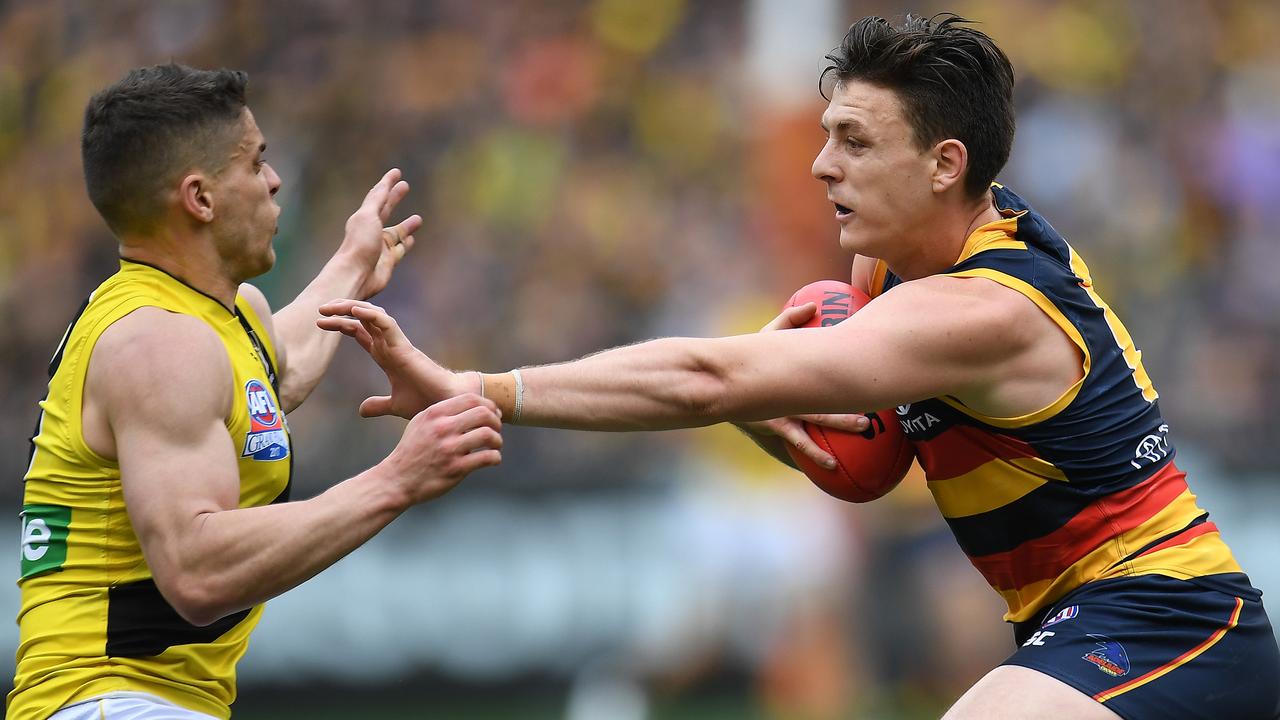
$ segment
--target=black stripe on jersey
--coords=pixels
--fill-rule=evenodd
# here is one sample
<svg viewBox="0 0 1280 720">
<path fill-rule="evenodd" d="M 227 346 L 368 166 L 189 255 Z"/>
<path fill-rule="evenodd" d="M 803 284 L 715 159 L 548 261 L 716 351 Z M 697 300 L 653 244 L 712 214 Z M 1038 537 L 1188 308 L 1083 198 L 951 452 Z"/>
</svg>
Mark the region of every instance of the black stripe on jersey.
<svg viewBox="0 0 1280 720">
<path fill-rule="evenodd" d="M 89 294 L 85 299 L 73 317 L 67 328 L 54 356 L 51 360 L 48 370 L 48 375 L 51 380 L 59 367 L 63 357 L 66 345 L 70 337 L 75 326 L 91 302 L 93 295 Z"/>
<path fill-rule="evenodd" d="M 977 515 L 946 519 L 959 545 L 968 556 L 977 557 L 1013 550 L 1024 542 L 1045 536 L 1061 528 L 1097 499 L 1147 481 L 1172 460 L 1168 459 L 1126 479 L 1123 483 L 1085 487 L 1069 483 L 1049 482 L 1006 505 Z"/>
<path fill-rule="evenodd" d="M 904 432 L 912 441 L 923 442 L 933 440 L 947 431 L 963 425 L 972 425 L 991 433 L 1000 433 L 999 429 L 980 423 L 940 400 L 933 398 L 908 404 L 906 414 L 899 414 L 898 407 L 881 413 L 886 416 L 892 416 L 899 424 Z"/>
<path fill-rule="evenodd" d="M 224 617 L 206 626 L 197 626 L 185 621 L 165 599 L 152 579 L 111 586 L 108 592 L 107 638 L 105 654 L 110 657 L 149 657 L 158 655 L 171 646 L 207 643 L 216 640 L 245 619 L 251 611 L 247 609 Z"/>
<path fill-rule="evenodd" d="M 237 308 L 234 314 L 243 328 L 260 359 L 268 376 L 269 382 L 278 397 L 279 391 L 275 367 L 266 351 L 265 347 L 247 319 Z"/>
<path fill-rule="evenodd" d="M 296 453 L 290 433 L 289 436 L 290 452 L 288 458 L 289 466 L 288 477 L 286 485 L 279 495 L 268 504 L 276 504 L 285 503 L 290 500 L 291 490 L 294 471 L 294 460 Z"/>
<path fill-rule="evenodd" d="M 1129 562 L 1156 546 L 1208 521 L 1209 516 L 1209 512 L 1204 512 L 1182 528 L 1157 538 L 1113 564 L 1109 569 Z"/>
<path fill-rule="evenodd" d="M 975 557 L 1010 551 L 1023 543 L 1049 534 L 1062 527 L 1094 500 L 1089 495 L 1063 483 L 1048 482 L 1017 500 L 998 508 L 975 515 L 946 519 L 960 547 L 967 555 Z"/>
<path fill-rule="evenodd" d="M 64 356 L 65 348 L 75 326 L 89 305 L 93 296 L 91 292 L 85 299 L 71 320 L 48 366 L 48 377 L 52 380 Z M 43 417 L 43 410 L 38 413 L 36 423 L 29 441 L 28 468 L 31 464 L 36 450 L 34 439 L 40 434 Z"/>
</svg>

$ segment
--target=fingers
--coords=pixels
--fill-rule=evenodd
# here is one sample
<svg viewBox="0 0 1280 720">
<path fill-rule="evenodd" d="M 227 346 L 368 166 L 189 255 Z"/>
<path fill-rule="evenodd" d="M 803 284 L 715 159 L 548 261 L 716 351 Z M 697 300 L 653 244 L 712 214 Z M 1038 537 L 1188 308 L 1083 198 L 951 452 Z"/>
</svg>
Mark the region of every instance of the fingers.
<svg viewBox="0 0 1280 720">
<path fill-rule="evenodd" d="M 408 340 L 394 319 L 382 308 L 375 306 L 356 306 L 351 309 L 351 315 L 362 322 L 365 328 L 374 338 L 382 341 L 390 348 L 409 344 Z"/>
<path fill-rule="evenodd" d="M 503 441 L 500 432 L 490 427 L 483 427 L 472 430 L 461 435 L 457 446 L 459 451 L 463 453 L 470 453 L 478 451 L 503 448 Z"/>
<path fill-rule="evenodd" d="M 363 401 L 359 407 L 359 415 L 364 418 L 380 417 L 392 414 L 392 400 L 390 396 L 372 396 Z"/>
<path fill-rule="evenodd" d="M 764 326 L 761 331 L 768 331 L 800 327 L 811 318 L 817 312 L 817 303 L 809 302 L 798 306 L 786 308 L 769 323 Z"/>
<path fill-rule="evenodd" d="M 366 301 L 341 298 L 333 300 L 321 305 L 318 309 L 322 316 L 348 316 L 352 307 L 359 305 L 374 307 Z"/>
<path fill-rule="evenodd" d="M 468 474 L 482 468 L 496 466 L 501 463 L 501 452 L 497 449 L 487 449 L 470 452 L 458 460 L 457 465 L 463 474 Z"/>
<path fill-rule="evenodd" d="M 446 418 L 453 432 L 459 436 L 453 448 L 461 456 L 454 463 L 465 474 L 482 467 L 497 465 L 501 460 L 500 450 L 503 444 L 500 415 L 496 405 L 492 401 L 472 393 L 465 393 L 436 403 L 422 412 L 426 417 Z"/>
<path fill-rule="evenodd" d="M 391 195 L 393 189 L 401 180 L 401 171 L 397 168 L 392 168 L 370 189 L 361 205 L 361 209 L 369 208 L 385 220 L 384 207 Z"/>
<path fill-rule="evenodd" d="M 458 416 L 473 408 L 480 409 L 487 409 L 496 420 L 499 416 L 497 406 L 492 400 L 473 393 L 463 393 L 432 404 L 424 412 L 432 416 Z M 500 424 L 492 427 L 498 428 Z"/>
<path fill-rule="evenodd" d="M 362 204 L 361 209 L 372 209 L 384 223 L 394 208 L 408 194 L 410 187 L 408 183 L 402 179 L 402 172 L 397 168 L 392 168 L 370 190 Z"/>
<path fill-rule="evenodd" d="M 399 228 L 401 243 L 410 249 L 414 243 L 414 235 L 423 225 L 423 218 L 417 214 L 413 214 L 394 227 Z"/>
<path fill-rule="evenodd" d="M 346 299 L 339 299 L 319 306 L 319 313 L 325 317 L 336 317 L 347 316 L 360 322 L 373 340 L 380 342 L 390 349 L 411 344 L 394 319 L 382 308 L 366 301 Z M 346 324 L 334 322 L 333 327 L 319 325 L 325 329 L 331 329 L 345 332 Z"/>
<path fill-rule="evenodd" d="M 382 229 L 382 236 L 384 245 L 389 249 L 393 249 L 403 242 L 403 236 L 397 226 Z"/>
<path fill-rule="evenodd" d="M 384 221 L 389 217 L 391 212 L 398 203 L 408 194 L 410 187 L 406 181 L 400 180 L 393 184 L 378 209 L 380 218 Z"/>
<path fill-rule="evenodd" d="M 814 424 L 852 433 L 860 433 L 868 428 L 870 421 L 862 414 L 812 414 L 799 416 L 798 419 Z"/>
<path fill-rule="evenodd" d="M 416 214 L 407 218 L 397 225 L 389 227 L 383 229 L 383 243 L 393 255 L 396 262 L 403 258 L 406 253 L 412 248 L 415 243 L 414 233 L 421 228 L 423 221 L 421 216 Z"/>
<path fill-rule="evenodd" d="M 770 421 L 770 425 L 776 434 L 793 447 L 812 461 L 825 468 L 834 468 L 836 464 L 835 459 L 820 448 L 809 435 L 800 421 L 792 418 L 786 418 Z"/>
<path fill-rule="evenodd" d="M 350 317 L 321 317 L 316 320 L 317 326 L 325 330 L 339 332 L 355 339 L 366 352 L 373 352 L 373 339 L 368 331 L 360 321 Z"/>
<path fill-rule="evenodd" d="M 497 465 L 502 460 L 500 451 L 503 446 L 503 439 L 500 432 L 501 424 L 498 410 L 492 402 L 480 396 L 468 393 L 451 399 L 471 404 L 471 407 L 454 416 L 453 420 L 458 423 L 458 427 L 462 432 L 454 449 L 463 456 L 456 461 L 459 468 L 466 474 L 480 468 Z M 441 406 L 450 401 L 443 401 L 436 406 Z"/>
<path fill-rule="evenodd" d="M 501 432 L 501 421 L 496 407 L 491 404 L 482 405 L 478 404 L 463 411 L 451 418 L 458 432 L 467 433 L 481 429 L 488 429 L 494 432 Z"/>
</svg>

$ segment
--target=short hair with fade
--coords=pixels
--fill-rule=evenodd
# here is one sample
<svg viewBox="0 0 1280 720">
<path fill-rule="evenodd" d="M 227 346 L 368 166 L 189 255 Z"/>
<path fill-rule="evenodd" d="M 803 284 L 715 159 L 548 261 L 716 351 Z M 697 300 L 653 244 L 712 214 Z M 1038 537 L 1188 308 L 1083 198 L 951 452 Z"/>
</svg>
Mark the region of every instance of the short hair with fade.
<svg viewBox="0 0 1280 720">
<path fill-rule="evenodd" d="M 247 73 L 227 69 L 204 70 L 173 63 L 131 70 L 124 78 L 93 96 L 86 107 L 81 142 L 84 175 L 89 198 L 115 234 L 128 232 L 143 233 L 153 230 L 162 215 L 164 192 L 186 171 L 197 168 L 213 173 L 221 172 L 230 156 L 230 143 L 238 142 L 246 100 Z"/>
<path fill-rule="evenodd" d="M 981 197 L 1009 159 L 1015 130 L 1013 103 L 1014 72 L 1008 58 L 989 36 L 968 26 L 972 22 L 948 12 L 928 18 L 907 14 L 899 27 L 878 16 L 865 17 L 851 26 L 839 46 L 825 57 L 830 64 L 823 69 L 819 80 L 820 92 L 828 99 L 828 80 L 834 78 L 836 85 L 857 79 L 895 91 L 918 144 L 923 150 L 952 137 L 965 144 L 969 158 L 964 188 L 968 197 Z"/>
</svg>

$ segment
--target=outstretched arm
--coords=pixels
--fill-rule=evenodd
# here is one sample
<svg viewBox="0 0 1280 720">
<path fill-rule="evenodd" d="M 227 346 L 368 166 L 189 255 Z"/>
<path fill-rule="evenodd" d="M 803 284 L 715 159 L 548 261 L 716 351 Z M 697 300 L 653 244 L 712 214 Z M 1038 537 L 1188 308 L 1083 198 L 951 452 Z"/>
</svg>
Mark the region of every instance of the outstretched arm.
<svg viewBox="0 0 1280 720">
<path fill-rule="evenodd" d="M 358 547 L 410 506 L 446 493 L 471 471 L 500 462 L 499 420 L 493 404 L 474 395 L 462 395 L 433 406 L 412 419 L 395 451 L 377 465 L 309 500 L 240 509 L 240 485 L 235 448 L 223 422 L 230 408 L 232 373 L 225 349 L 207 325 L 196 318 L 144 307 L 116 323 L 101 336 L 93 352 L 86 384 L 86 404 L 102 414 L 109 429 L 104 452 L 118 460 L 128 516 L 160 592 L 183 618 L 200 626 L 278 595 L 301 583 Z"/>
<path fill-rule="evenodd" d="M 655 430 L 706 425 L 723 421 L 744 422 L 811 413 L 863 412 L 952 394 L 981 413 L 1012 417 L 1047 407 L 1080 377 L 1080 354 L 1064 333 L 1025 296 L 989 280 L 937 276 L 901 284 L 837 326 L 708 339 L 666 338 L 614 349 L 571 362 L 484 376 L 484 393 L 495 400 L 509 421 L 542 426 L 597 430 Z M 367 415 L 412 412 L 431 399 L 480 388 L 477 375 L 455 375 L 416 351 L 386 312 L 366 303 L 340 301 L 322 307 L 320 326 L 356 337 L 385 370 L 392 383 L 391 396 L 367 399 L 360 411 Z"/>
<path fill-rule="evenodd" d="M 337 346 L 337 338 L 315 328 L 319 305 L 336 296 L 366 299 L 381 291 L 389 281 L 395 267 L 414 243 L 413 235 L 422 225 L 422 217 L 413 214 L 396 225 L 384 228 L 396 206 L 410 190 L 397 168 L 387 173 L 369 192 L 358 210 L 348 219 L 342 244 L 309 285 L 289 304 L 272 315 L 261 292 L 246 283 L 240 289 L 271 333 L 279 362 L 281 404 L 286 412 L 300 405 L 312 391 L 329 366 Z"/>
</svg>

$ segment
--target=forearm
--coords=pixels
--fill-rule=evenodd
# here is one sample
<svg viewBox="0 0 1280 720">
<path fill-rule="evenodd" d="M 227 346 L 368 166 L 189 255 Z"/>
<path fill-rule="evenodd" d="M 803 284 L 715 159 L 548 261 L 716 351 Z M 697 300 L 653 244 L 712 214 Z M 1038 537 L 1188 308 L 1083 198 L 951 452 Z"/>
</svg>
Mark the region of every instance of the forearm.
<svg viewBox="0 0 1280 720">
<path fill-rule="evenodd" d="M 731 370 L 732 362 L 712 361 L 711 344 L 724 345 L 724 339 L 664 338 L 602 352 L 568 363 L 521 369 L 523 390 L 519 418 L 515 412 L 518 388 L 512 373 L 485 374 L 485 394 L 496 402 L 508 421 L 537 426 L 604 431 L 659 430 L 703 426 L 727 420 L 772 418 L 763 412 L 753 417 L 742 417 L 742 412 L 750 412 L 750 403 L 734 397 L 733 383 L 742 379 Z"/>
<path fill-rule="evenodd" d="M 368 276 L 367 264 L 362 264 L 340 253 L 330 259 L 311 283 L 288 305 L 282 308 L 273 315 L 275 330 L 286 360 L 280 382 L 280 400 L 286 412 L 298 407 L 311 393 L 326 371 L 335 353 L 340 337 L 317 328 L 318 306 L 337 297 L 355 297 Z"/>
<path fill-rule="evenodd" d="M 822 332 L 802 329 L 783 333 L 758 333 L 717 338 L 667 338 L 616 348 L 564 364 L 521 368 L 523 393 L 519 393 L 515 373 L 484 374 L 484 394 L 495 402 L 507 422 L 537 426 L 603 431 L 660 430 L 702 426 L 723 422 L 753 422 L 808 414 L 857 413 L 901 403 L 904 394 L 885 381 L 887 376 L 839 343 L 802 347 L 800 333 Z M 831 372 L 828 357 L 842 357 L 839 374 Z M 810 333 L 803 338 L 811 343 L 822 338 Z M 478 382 L 465 388 L 478 392 Z"/>
<path fill-rule="evenodd" d="M 377 466 L 309 500 L 205 513 L 194 517 L 180 540 L 169 544 L 171 555 L 152 569 L 166 568 L 165 578 L 156 578 L 172 603 L 195 623 L 205 623 L 260 603 L 292 589 L 338 561 L 395 519 L 409 504 L 382 475 Z"/>
</svg>

